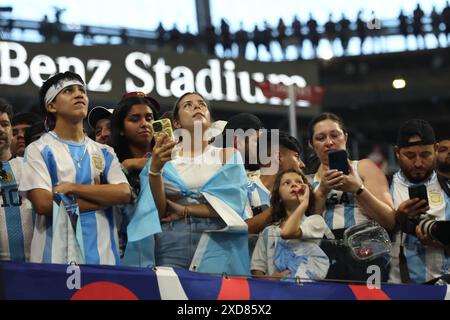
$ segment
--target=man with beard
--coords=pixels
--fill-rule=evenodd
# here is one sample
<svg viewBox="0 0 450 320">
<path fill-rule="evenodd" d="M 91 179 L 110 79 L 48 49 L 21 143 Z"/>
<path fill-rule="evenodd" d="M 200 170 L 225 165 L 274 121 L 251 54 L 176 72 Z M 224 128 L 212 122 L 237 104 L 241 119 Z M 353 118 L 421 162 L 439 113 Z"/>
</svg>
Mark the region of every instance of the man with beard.
<svg viewBox="0 0 450 320">
<path fill-rule="evenodd" d="M 395 152 L 401 169 L 394 175 L 391 187 L 391 192 L 396 210 L 396 230 L 393 237 L 395 241 L 391 255 L 391 268 L 389 278 L 389 282 L 400 283 L 412 282 L 422 283 L 441 276 L 449 272 L 450 264 L 450 247 L 443 244 L 422 231 L 418 225 L 425 217 L 437 220 L 450 220 L 450 201 L 438 182 L 437 175 L 434 170 L 437 146 L 434 131 L 428 122 L 420 119 L 414 119 L 406 122 L 399 129 Z M 426 186 L 429 205 L 425 201 L 418 198 L 409 199 L 408 187 L 422 184 Z"/>
<path fill-rule="evenodd" d="M 436 155 L 436 168 L 439 182 L 441 186 L 449 197 L 450 195 L 450 136 L 448 133 L 447 135 L 441 136 L 439 142 L 438 140 L 439 146 Z"/>
<path fill-rule="evenodd" d="M 12 128 L 10 120 L 13 117 L 12 106 L 4 100 L 0 98 L 0 191 L 1 195 L 0 200 L 0 260 L 9 260 L 19 262 L 27 262 L 30 258 L 30 249 L 33 230 L 33 223 L 31 203 L 27 200 L 22 198 L 18 193 L 19 180 L 22 174 L 23 160 L 21 157 L 13 158 L 10 148 L 12 139 Z"/>
</svg>

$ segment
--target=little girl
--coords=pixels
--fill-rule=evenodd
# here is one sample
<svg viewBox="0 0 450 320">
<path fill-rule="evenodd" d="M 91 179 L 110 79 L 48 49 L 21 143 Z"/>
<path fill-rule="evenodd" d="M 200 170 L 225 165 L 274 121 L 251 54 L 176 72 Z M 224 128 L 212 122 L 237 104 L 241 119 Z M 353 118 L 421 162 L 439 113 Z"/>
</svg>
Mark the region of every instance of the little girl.
<svg viewBox="0 0 450 320">
<path fill-rule="evenodd" d="M 251 271 L 254 276 L 266 276 L 288 280 L 299 278 L 304 281 L 325 279 L 329 266 L 329 260 L 325 253 L 321 250 L 318 244 L 323 236 L 331 233 L 320 215 L 304 216 L 313 212 L 314 200 L 312 188 L 303 174 L 295 169 L 279 172 L 275 180 L 271 198 L 271 204 L 273 211 L 273 224 L 265 228 L 259 236 L 251 261 Z"/>
</svg>

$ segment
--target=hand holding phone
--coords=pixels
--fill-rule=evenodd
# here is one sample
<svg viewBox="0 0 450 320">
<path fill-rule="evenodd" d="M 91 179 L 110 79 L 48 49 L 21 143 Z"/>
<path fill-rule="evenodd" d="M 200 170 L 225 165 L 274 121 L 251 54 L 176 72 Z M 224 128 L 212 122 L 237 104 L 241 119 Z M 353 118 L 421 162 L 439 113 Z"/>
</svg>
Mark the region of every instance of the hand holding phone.
<svg viewBox="0 0 450 320">
<path fill-rule="evenodd" d="M 335 151 L 330 151 L 328 154 L 329 166 L 330 169 L 337 169 L 338 171 L 342 171 L 344 175 L 349 175 L 350 169 L 349 170 L 348 155 L 346 151 L 347 150 L 333 150 Z"/>
<path fill-rule="evenodd" d="M 419 198 L 420 200 L 424 200 L 426 201 L 426 205 L 429 206 L 427 189 L 425 185 L 423 184 L 419 184 L 421 185 L 416 185 L 408 187 L 409 197 L 410 199 Z"/>
<path fill-rule="evenodd" d="M 166 118 L 161 118 L 163 119 L 151 121 L 151 125 L 152 131 L 155 141 L 156 140 L 158 136 L 165 132 L 167 134 L 169 142 L 173 142 L 175 140 L 174 137 L 172 126 L 170 119 Z"/>
</svg>

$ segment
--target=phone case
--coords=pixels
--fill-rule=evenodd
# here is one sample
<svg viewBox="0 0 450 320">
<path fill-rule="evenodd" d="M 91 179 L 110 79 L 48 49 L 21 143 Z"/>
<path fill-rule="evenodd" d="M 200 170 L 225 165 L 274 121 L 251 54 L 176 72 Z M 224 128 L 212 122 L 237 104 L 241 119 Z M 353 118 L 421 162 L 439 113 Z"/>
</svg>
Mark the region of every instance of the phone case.
<svg viewBox="0 0 450 320">
<path fill-rule="evenodd" d="M 172 126 L 170 119 L 166 118 L 161 119 L 152 121 L 151 126 L 153 134 L 155 138 L 162 133 L 165 132 L 168 134 L 170 140 L 173 141 L 174 139 L 173 131 Z"/>
<path fill-rule="evenodd" d="M 330 169 L 336 169 L 343 172 L 346 175 L 350 174 L 349 173 L 349 169 L 348 156 L 346 151 L 344 150 L 338 150 L 334 151 L 330 151 L 328 154 L 329 161 L 329 165 Z"/>
<path fill-rule="evenodd" d="M 428 206 L 428 193 L 425 185 L 421 184 L 422 185 L 411 186 L 408 188 L 409 196 L 410 199 L 417 198 L 422 199 L 426 201 Z"/>
</svg>

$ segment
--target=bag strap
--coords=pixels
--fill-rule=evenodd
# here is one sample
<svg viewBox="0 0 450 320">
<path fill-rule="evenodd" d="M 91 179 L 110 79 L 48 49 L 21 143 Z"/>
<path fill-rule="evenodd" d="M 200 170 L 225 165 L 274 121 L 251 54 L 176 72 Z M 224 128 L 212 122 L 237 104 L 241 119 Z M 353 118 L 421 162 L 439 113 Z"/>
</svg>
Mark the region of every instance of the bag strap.
<svg viewBox="0 0 450 320">
<path fill-rule="evenodd" d="M 450 284 L 450 274 L 445 274 L 441 276 L 430 280 L 424 283 L 425 284 L 433 285 L 437 282 L 442 279 L 443 280 L 447 283 Z"/>
<path fill-rule="evenodd" d="M 404 253 L 403 238 L 403 232 L 401 232 L 400 235 L 400 242 L 399 261 L 399 265 L 401 282 L 404 283 L 410 283 L 410 277 L 406 257 Z"/>
</svg>

